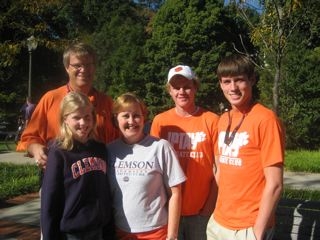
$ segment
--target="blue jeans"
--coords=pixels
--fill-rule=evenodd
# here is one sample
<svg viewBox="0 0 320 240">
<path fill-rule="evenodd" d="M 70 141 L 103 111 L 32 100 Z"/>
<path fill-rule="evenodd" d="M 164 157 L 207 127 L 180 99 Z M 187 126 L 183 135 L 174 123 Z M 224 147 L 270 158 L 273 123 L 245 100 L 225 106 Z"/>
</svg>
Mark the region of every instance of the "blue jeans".
<svg viewBox="0 0 320 240">
<path fill-rule="evenodd" d="M 180 219 L 178 238 L 180 240 L 206 240 L 206 229 L 208 221 L 210 217 L 210 216 L 193 215 L 191 216 L 182 216 Z"/>
</svg>

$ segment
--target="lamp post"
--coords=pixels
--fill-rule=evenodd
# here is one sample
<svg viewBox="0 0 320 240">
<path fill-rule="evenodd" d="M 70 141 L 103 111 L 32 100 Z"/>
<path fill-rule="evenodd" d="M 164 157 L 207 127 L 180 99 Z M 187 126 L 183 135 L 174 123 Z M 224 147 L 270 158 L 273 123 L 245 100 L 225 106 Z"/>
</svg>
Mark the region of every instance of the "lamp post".
<svg viewBox="0 0 320 240">
<path fill-rule="evenodd" d="M 31 100 L 31 83 L 32 67 L 32 51 L 36 49 L 38 44 L 38 43 L 35 37 L 33 36 L 32 36 L 27 39 L 27 43 L 29 55 L 29 71 L 28 88 L 28 96 Z"/>
</svg>

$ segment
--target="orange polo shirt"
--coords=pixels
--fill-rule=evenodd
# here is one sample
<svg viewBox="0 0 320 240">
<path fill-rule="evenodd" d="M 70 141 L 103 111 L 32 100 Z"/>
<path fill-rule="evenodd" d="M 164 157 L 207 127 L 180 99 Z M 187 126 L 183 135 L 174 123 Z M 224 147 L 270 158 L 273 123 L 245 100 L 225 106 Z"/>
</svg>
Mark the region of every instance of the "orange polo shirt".
<svg viewBox="0 0 320 240">
<path fill-rule="evenodd" d="M 65 85 L 56 89 L 49 91 L 42 97 L 37 105 L 35 110 L 32 115 L 31 119 L 21 137 L 21 140 L 17 148 L 18 151 L 25 151 L 30 144 L 35 143 L 39 143 L 45 145 L 47 145 L 50 140 L 55 139 L 59 132 L 59 114 L 60 104 L 64 96 L 70 91 L 67 85 Z M 88 96 L 95 108 L 97 120 L 97 140 L 107 143 L 118 137 L 118 131 L 113 126 L 111 119 L 111 111 L 113 102 L 112 98 L 94 89 L 93 89 Z"/>
</svg>

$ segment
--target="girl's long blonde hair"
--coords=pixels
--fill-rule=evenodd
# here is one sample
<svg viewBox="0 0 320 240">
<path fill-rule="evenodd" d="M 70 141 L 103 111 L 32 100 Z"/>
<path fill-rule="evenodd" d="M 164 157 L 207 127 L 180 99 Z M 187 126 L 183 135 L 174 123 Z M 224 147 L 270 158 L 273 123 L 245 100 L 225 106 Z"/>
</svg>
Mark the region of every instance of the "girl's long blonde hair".
<svg viewBox="0 0 320 240">
<path fill-rule="evenodd" d="M 82 108 L 90 107 L 91 109 L 92 116 L 93 122 L 93 127 L 90 133 L 89 134 L 89 138 L 95 138 L 96 134 L 95 130 L 96 128 L 96 116 L 94 108 L 92 104 L 87 96 L 81 93 L 75 92 L 69 92 L 63 99 L 60 105 L 60 115 L 59 119 L 60 129 L 60 133 L 58 137 L 58 141 L 59 145 L 62 149 L 71 150 L 73 147 L 74 143 L 73 136 L 72 132 L 68 126 L 65 122 L 66 117 L 70 114 Z"/>
</svg>

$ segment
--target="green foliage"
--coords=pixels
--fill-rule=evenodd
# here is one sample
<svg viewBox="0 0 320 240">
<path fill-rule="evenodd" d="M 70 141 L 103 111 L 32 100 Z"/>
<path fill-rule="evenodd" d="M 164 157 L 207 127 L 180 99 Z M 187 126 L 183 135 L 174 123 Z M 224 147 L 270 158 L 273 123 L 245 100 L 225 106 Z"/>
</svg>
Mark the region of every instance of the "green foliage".
<svg viewBox="0 0 320 240">
<path fill-rule="evenodd" d="M 97 73 L 97 78 L 99 81 L 100 89 L 108 90 L 108 93 L 113 96 L 117 96 L 126 91 L 139 91 L 143 86 L 141 82 L 141 77 L 138 73 L 138 66 L 144 59 L 142 46 L 144 45 L 143 32 L 144 30 L 142 24 L 131 18 L 121 18 L 118 16 L 113 16 L 110 22 L 106 22 L 101 31 L 94 36 L 94 43 L 100 50 L 99 52 L 101 65 Z"/>
<path fill-rule="evenodd" d="M 319 49 L 309 50 L 304 47 L 297 48 L 295 43 L 291 48 L 295 49 L 295 54 L 290 54 L 288 58 L 288 64 L 286 65 L 287 79 L 283 84 L 281 98 L 281 110 L 286 128 L 287 134 L 287 148 L 295 148 L 320 149 L 320 131 L 319 127 L 320 121 L 320 98 L 315 96 L 320 96 L 320 89 L 318 85 L 320 70 L 319 64 L 320 58 L 320 53 Z"/>
<path fill-rule="evenodd" d="M 28 193 L 35 192 L 39 190 L 39 179 L 38 170 L 37 166 L 28 164 L 20 165 L 13 164 L 7 163 L 0 163 L 1 174 L 0 177 L 0 200 L 2 200 Z"/>
<path fill-rule="evenodd" d="M 285 169 L 288 171 L 307 172 L 316 173 L 320 173 L 320 151 L 296 150 L 287 150 L 285 156 Z"/>
<path fill-rule="evenodd" d="M 4 119 L 12 124 L 10 128 L 14 127 L 21 106 L 24 102 L 27 94 L 28 80 L 29 55 L 26 43 L 26 39 L 32 35 L 35 35 L 38 41 L 38 48 L 32 53 L 32 96 L 36 99 L 44 93 L 41 90 L 51 87 L 51 84 L 44 85 L 45 81 L 58 75 L 57 65 L 55 57 L 56 52 L 60 49 L 64 39 L 58 40 L 62 43 L 57 43 L 58 32 L 58 28 L 53 21 L 56 10 L 59 5 L 59 1 L 43 1 L 45 0 L 33 1 L 20 0 L 16 1 L 5 1 L 1 3 L 0 10 L 0 105 L 0 116 Z M 44 78 L 44 72 L 47 77 Z M 42 52 L 38 55 L 39 50 Z"/>
<path fill-rule="evenodd" d="M 169 109 L 163 106 L 162 103 L 168 98 L 168 94 L 166 89 L 165 88 L 163 83 L 163 85 L 159 85 L 153 82 L 147 82 L 145 86 L 146 91 L 146 95 L 144 99 L 145 102 L 152 102 L 153 104 L 148 106 L 149 116 L 149 117 L 152 121 L 153 118 L 157 113 L 162 112 Z"/>
<path fill-rule="evenodd" d="M 284 188 L 284 190 L 282 194 L 282 197 L 285 199 L 298 199 L 314 201 L 319 201 L 320 199 L 320 191 L 317 190 L 299 189 Z"/>
</svg>

